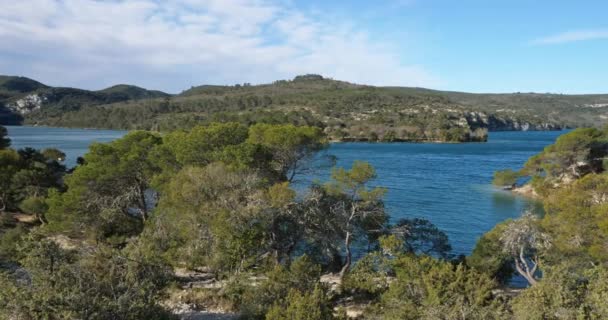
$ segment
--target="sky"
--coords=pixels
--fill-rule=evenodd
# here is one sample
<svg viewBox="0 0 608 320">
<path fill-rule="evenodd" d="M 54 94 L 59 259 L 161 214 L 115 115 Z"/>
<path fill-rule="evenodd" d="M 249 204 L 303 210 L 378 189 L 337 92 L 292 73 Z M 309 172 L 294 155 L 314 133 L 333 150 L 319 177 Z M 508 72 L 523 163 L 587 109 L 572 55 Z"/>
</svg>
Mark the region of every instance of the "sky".
<svg viewBox="0 0 608 320">
<path fill-rule="evenodd" d="M 414 86 L 445 90 L 480 92 L 608 93 L 608 18 L 608 1 L 602 0 L 355 0 L 348 1 L 302 0 L 0 0 L 0 74 L 27 76 L 52 86 L 68 86 L 95 90 L 122 83 L 177 93 L 196 85 L 209 84 L 265 83 L 309 73 L 319 74 L 335 79 L 371 85 Z"/>
</svg>

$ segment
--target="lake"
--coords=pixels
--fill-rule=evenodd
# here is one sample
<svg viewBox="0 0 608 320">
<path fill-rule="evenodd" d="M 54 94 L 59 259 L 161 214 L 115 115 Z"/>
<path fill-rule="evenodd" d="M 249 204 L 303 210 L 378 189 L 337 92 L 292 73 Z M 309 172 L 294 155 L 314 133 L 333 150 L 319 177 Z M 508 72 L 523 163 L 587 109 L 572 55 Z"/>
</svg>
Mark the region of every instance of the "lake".
<svg viewBox="0 0 608 320">
<path fill-rule="evenodd" d="M 94 142 L 108 142 L 114 140 L 123 136 L 128 131 L 111 130 L 77 129 L 22 126 L 6 126 L 11 142 L 12 147 L 16 149 L 30 147 L 38 149 L 51 148 L 58 148 L 66 154 L 65 164 L 69 167 L 75 166 L 77 158 L 87 152 L 89 145 Z"/>
<path fill-rule="evenodd" d="M 480 236 L 505 219 L 516 217 L 528 208 L 539 207 L 536 203 L 490 186 L 494 171 L 508 168 L 519 169 L 528 158 L 554 142 L 556 138 L 565 132 L 549 131 L 545 132 L 491 132 L 488 143 L 445 144 L 377 143 L 335 143 L 329 148 L 328 153 L 337 156 L 339 166 L 349 167 L 355 159 L 369 161 L 377 170 L 378 178 L 374 184 L 388 188 L 386 203 L 393 220 L 405 217 L 422 217 L 428 219 L 448 234 L 453 248 L 453 254 L 469 254 Z M 32 147 L 37 148 L 57 147 L 67 154 L 67 166 L 74 166 L 77 157 L 83 155 L 92 142 L 106 142 L 121 137 L 126 131 L 7 126 L 14 148 Z M 300 183 L 307 183 L 315 179 L 326 180 L 329 175 L 329 168 L 306 176 Z"/>
</svg>

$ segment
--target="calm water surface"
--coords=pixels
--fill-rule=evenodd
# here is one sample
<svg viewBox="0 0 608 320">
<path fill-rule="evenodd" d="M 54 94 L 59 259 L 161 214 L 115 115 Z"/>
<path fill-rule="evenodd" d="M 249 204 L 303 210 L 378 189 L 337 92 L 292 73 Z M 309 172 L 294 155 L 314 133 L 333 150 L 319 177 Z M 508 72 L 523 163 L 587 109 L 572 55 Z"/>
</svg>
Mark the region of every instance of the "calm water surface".
<svg viewBox="0 0 608 320">
<path fill-rule="evenodd" d="M 562 132 L 494 132 L 487 143 L 452 144 L 360 143 L 343 143 L 331 145 L 328 152 L 338 157 L 338 166 L 350 167 L 353 161 L 358 159 L 370 162 L 377 170 L 378 178 L 374 183 L 388 188 L 386 203 L 393 220 L 406 217 L 422 217 L 430 220 L 449 235 L 454 254 L 469 254 L 480 236 L 498 223 L 506 219 L 519 216 L 523 210 L 538 205 L 528 200 L 491 187 L 492 175 L 494 171 L 508 168 L 517 169 L 531 156 L 553 142 Z M 77 157 L 83 155 L 92 142 L 106 142 L 121 137 L 126 131 L 8 126 L 8 132 L 15 148 L 29 147 L 40 148 L 55 147 L 67 153 L 67 165 L 74 165 Z M 301 183 L 307 183 L 315 179 L 326 180 L 330 170 L 322 170 L 306 177 Z"/>
<path fill-rule="evenodd" d="M 122 137 L 127 131 L 110 130 L 76 129 L 21 126 L 6 126 L 11 141 L 12 147 L 17 149 L 26 147 L 30 147 L 38 149 L 51 148 L 58 148 L 66 154 L 66 159 L 65 164 L 69 167 L 75 166 L 77 157 L 81 156 L 85 154 L 90 144 L 94 142 L 108 142 Z"/>
</svg>

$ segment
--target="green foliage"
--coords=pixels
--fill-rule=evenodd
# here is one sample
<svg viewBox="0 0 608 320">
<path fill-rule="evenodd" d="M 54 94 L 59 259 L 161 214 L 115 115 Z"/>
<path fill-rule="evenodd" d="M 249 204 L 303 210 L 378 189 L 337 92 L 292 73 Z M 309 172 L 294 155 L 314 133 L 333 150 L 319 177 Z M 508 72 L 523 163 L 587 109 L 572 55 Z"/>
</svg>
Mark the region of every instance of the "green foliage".
<svg viewBox="0 0 608 320">
<path fill-rule="evenodd" d="M 329 320 L 334 319 L 333 312 L 329 301 L 324 291 L 317 286 L 312 292 L 308 292 L 302 293 L 297 290 L 291 289 L 285 299 L 275 303 L 269 310 L 265 318 L 267 320 L 280 320 L 284 319 L 301 320 Z"/>
<path fill-rule="evenodd" d="M 391 231 L 400 237 L 403 243 L 403 250 L 408 253 L 430 255 L 435 257 L 447 259 L 449 253 L 452 249 L 447 235 L 428 220 L 420 218 L 415 218 L 411 219 L 401 219 L 393 226 Z"/>
<path fill-rule="evenodd" d="M 515 319 L 546 319 L 550 320 L 567 319 L 604 319 L 608 317 L 608 309 L 605 304 L 608 297 L 608 273 L 604 267 L 595 267 L 582 272 L 573 271 L 568 265 L 561 264 L 546 270 L 543 281 L 536 285 L 526 290 L 513 300 L 512 306 Z"/>
<path fill-rule="evenodd" d="M 28 274 L 25 283 L 19 274 L 1 274 L 0 281 L 3 289 L 0 293 L 0 316 L 30 319 L 50 319 L 67 318 L 90 319 L 167 319 L 171 318 L 158 304 L 163 296 L 161 290 L 165 285 L 168 278 L 165 268 L 150 263 L 128 253 L 101 248 L 96 252 L 79 257 L 58 247 L 55 243 L 45 240 L 33 239 L 24 248 L 26 258 L 23 262 Z"/>
<path fill-rule="evenodd" d="M 493 184 L 497 186 L 502 187 L 508 186 L 510 187 L 515 185 L 520 177 L 519 173 L 510 169 L 506 169 L 506 170 L 497 171 L 494 173 Z"/>
<path fill-rule="evenodd" d="M 249 287 L 240 298 L 240 309 L 246 317 L 255 318 L 263 318 L 266 313 L 271 309 L 285 309 L 293 304 L 294 312 L 303 307 L 301 303 L 312 298 L 316 300 L 320 303 L 317 307 L 324 311 L 327 307 L 327 301 L 320 285 L 319 278 L 321 274 L 321 270 L 319 266 L 314 264 L 305 254 L 292 262 L 289 267 L 285 267 L 278 265 L 266 274 L 266 279 L 257 285 Z M 273 316 L 277 316 L 278 310 L 273 310 Z M 290 293 L 293 297 L 287 297 Z"/>
<path fill-rule="evenodd" d="M 342 168 L 337 168 L 332 171 L 332 182 L 328 183 L 326 187 L 329 193 L 345 195 L 355 199 L 359 199 L 368 202 L 375 202 L 382 198 L 386 192 L 386 189 L 378 187 L 370 188 L 369 189 L 368 184 L 377 177 L 375 170 L 369 163 L 360 161 L 355 161 L 349 171 Z"/>
<path fill-rule="evenodd" d="M 3 212 L 8 207 L 14 206 L 14 202 L 12 192 L 12 179 L 14 175 L 18 172 L 20 165 L 20 159 L 19 154 L 15 151 L 11 149 L 4 150 L 0 150 L 0 212 Z"/>
<path fill-rule="evenodd" d="M 273 161 L 272 165 L 278 173 L 288 181 L 292 181 L 298 172 L 301 163 L 311 159 L 315 153 L 328 146 L 324 135 L 320 129 L 306 126 L 298 127 L 291 124 L 283 125 L 256 124 L 250 127 L 248 142 L 252 144 L 259 144 L 271 150 L 273 157 Z"/>
<path fill-rule="evenodd" d="M 368 162 L 355 161 L 349 171 L 343 168 L 333 168 L 331 176 L 332 180 L 324 185 L 324 190 L 330 198 L 330 206 L 329 210 L 334 228 L 333 232 L 344 238 L 345 261 L 340 273 L 343 277 L 350 267 L 352 258 L 351 245 L 361 237 L 372 243 L 380 235 L 380 231 L 385 228 L 388 218 L 384 208 L 383 199 L 386 189 L 379 187 L 369 187 L 370 182 L 377 177 L 375 170 Z"/>
<path fill-rule="evenodd" d="M 598 263 L 608 263 L 608 249 L 605 244 L 608 239 L 608 218 L 606 214 L 608 210 L 608 173 L 601 174 L 590 174 L 554 192 L 545 199 L 545 207 L 546 215 L 542 222 L 544 227 L 551 232 L 554 244 L 553 259 L 558 261 L 567 256 L 577 260 Z"/>
<path fill-rule="evenodd" d="M 7 129 L 3 126 L 0 125 L 0 150 L 3 149 L 10 147 L 11 142 L 9 138 L 8 137 L 8 133 Z"/>
<path fill-rule="evenodd" d="M 378 304 L 368 310 L 369 318 L 395 319 L 507 319 L 508 315 L 503 304 L 492 296 L 492 290 L 496 285 L 490 278 L 471 269 L 468 269 L 461 265 L 457 266 L 428 257 L 419 257 L 404 255 L 393 261 L 396 277 L 390 284 L 389 288 L 381 297 Z"/>
<path fill-rule="evenodd" d="M 167 191 L 161 199 L 150 225 L 142 236 L 154 250 L 176 262 L 183 262 L 189 265 L 207 265 L 219 271 L 233 271 L 248 268 L 253 261 L 267 249 L 267 241 L 265 230 L 268 221 L 263 219 L 262 210 L 266 205 L 263 195 L 264 181 L 256 174 L 231 170 L 220 162 L 203 167 L 186 167 L 178 172 L 168 184 Z"/>
<path fill-rule="evenodd" d="M 65 160 L 66 156 L 63 152 L 57 149 L 53 148 L 46 148 L 41 151 L 41 154 L 47 159 L 51 161 L 56 161 L 61 162 Z"/>
<path fill-rule="evenodd" d="M 158 168 L 151 158 L 151 152 L 163 142 L 159 136 L 139 130 L 128 134 L 124 137 L 108 144 L 93 144 L 85 157 L 85 164 L 77 167 L 73 173 L 64 180 L 69 190 L 64 194 L 54 193 L 49 200 L 48 218 L 51 230 L 68 232 L 73 235 L 90 235 L 98 239 L 127 236 L 139 233 L 143 222 L 149 218 L 150 204 L 149 197 L 151 182 L 157 172 Z"/>
<path fill-rule="evenodd" d="M 228 146 L 239 145 L 246 141 L 248 136 L 248 128 L 237 123 L 230 123 L 222 124 L 218 123 L 207 126 L 199 126 L 194 128 L 188 132 L 177 131 L 168 135 L 165 139 L 168 146 L 174 153 L 176 158 L 181 165 L 195 165 L 202 166 L 210 163 L 218 159 L 218 153 Z"/>
<path fill-rule="evenodd" d="M 519 219 L 500 224 L 481 238 L 467 263 L 474 268 L 502 280 L 514 270 L 508 264 L 508 260 L 514 260 L 513 266 L 533 285 L 517 296 L 511 303 L 514 319 L 602 319 L 608 316 L 605 306 L 606 292 L 606 264 L 608 260 L 608 252 L 605 245 L 608 233 L 606 213 L 608 209 L 608 175 L 604 170 L 605 158 L 608 152 L 608 130 L 578 129 L 560 137 L 555 144 L 547 147 L 544 151 L 528 160 L 523 173 L 533 176 L 531 183 L 537 193 L 541 195 L 545 210 L 544 216 L 540 219 L 529 214 Z M 542 279 L 534 270 L 542 263 Z"/>
<path fill-rule="evenodd" d="M 44 197 L 39 197 L 33 196 L 25 199 L 20 203 L 19 207 L 22 212 L 29 214 L 35 215 L 40 221 L 45 221 L 44 216 L 48 209 L 48 206 Z"/>
<path fill-rule="evenodd" d="M 603 160 L 608 154 L 608 131 L 603 131 L 592 128 L 581 128 L 560 136 L 554 144 L 547 147 L 539 154 L 529 159 L 525 165 L 524 170 L 525 173 L 532 176 L 539 176 L 543 179 L 555 185 L 559 185 L 561 182 L 579 178 L 590 173 L 599 173 L 603 171 Z M 541 184 L 538 180 L 535 184 Z"/>
<path fill-rule="evenodd" d="M 16 224 L 15 226 L 12 226 L 3 231 L 0 231 L 0 261 L 11 261 L 15 262 L 22 258 L 19 246 L 27 234 L 28 230 L 24 226 L 20 224 Z M 8 226 L 0 226 L 0 230 L 5 228 Z"/>
<path fill-rule="evenodd" d="M 510 220 L 506 221 L 496 225 L 493 229 L 481 236 L 471 254 L 466 259 L 466 264 L 479 272 L 485 274 L 499 282 L 504 284 L 508 282 L 515 271 L 512 257 L 501 249 L 503 248 L 500 238 L 503 234 L 506 227 Z"/>
<path fill-rule="evenodd" d="M 291 81 L 277 81 L 271 84 L 226 86 L 207 86 L 194 87 L 174 96 L 122 85 L 95 92 L 77 89 L 32 87 L 28 93 L 36 93 L 48 98 L 43 108 L 25 115 L 25 122 L 58 126 L 165 130 L 186 129 L 215 122 L 237 122 L 247 125 L 259 123 L 305 125 L 322 128 L 330 139 L 345 141 L 427 141 L 442 142 L 487 141 L 487 130 L 516 130 L 526 127 L 540 130 L 587 125 L 598 126 L 606 122 L 600 117 L 602 108 L 584 108 L 579 106 L 605 103 L 606 96 L 583 95 L 571 96 L 547 94 L 473 94 L 435 91 L 417 88 L 379 87 L 353 84 L 324 78 L 303 81 L 298 78 Z M 4 92 L 0 86 L 0 104 L 5 96 L 12 102 L 25 93 L 13 91 Z M 5 121 L 19 122 L 18 116 L 13 118 Z"/>
<path fill-rule="evenodd" d="M 18 151 L 9 149 L 0 150 L 0 212 L 7 210 L 18 210 L 21 202 L 26 199 L 31 197 L 41 199 L 47 195 L 49 188 L 62 188 L 62 178 L 65 173 L 65 168 L 59 161 L 47 158 L 36 149 L 26 148 Z"/>
<path fill-rule="evenodd" d="M 393 272 L 391 261 L 385 256 L 379 252 L 373 252 L 366 255 L 357 261 L 351 271 L 344 278 L 342 286 L 345 291 L 358 294 L 362 294 L 368 297 L 376 297 L 387 290 L 389 286 L 389 277 Z M 389 252 L 385 246 L 391 242 L 390 247 L 394 247 L 394 241 L 399 239 L 393 236 L 380 238 L 384 251 Z"/>
</svg>

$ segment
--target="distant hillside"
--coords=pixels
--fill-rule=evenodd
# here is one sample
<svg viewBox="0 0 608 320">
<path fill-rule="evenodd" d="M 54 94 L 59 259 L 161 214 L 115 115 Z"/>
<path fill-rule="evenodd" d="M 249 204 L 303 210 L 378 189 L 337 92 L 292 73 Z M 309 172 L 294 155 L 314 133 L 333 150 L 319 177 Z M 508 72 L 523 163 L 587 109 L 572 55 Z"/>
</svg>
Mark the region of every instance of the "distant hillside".
<svg viewBox="0 0 608 320">
<path fill-rule="evenodd" d="M 47 88 L 47 86 L 41 83 L 31 79 L 23 77 L 19 77 L 5 76 L 0 75 L 0 99 L 7 99 L 14 96 L 21 94 L 31 92 L 43 88 Z"/>
<path fill-rule="evenodd" d="M 224 121 L 308 124 L 322 127 L 332 140 L 347 141 L 484 141 L 488 131 L 511 130 L 552 130 L 567 127 L 602 126 L 608 118 L 608 95 L 569 95 L 526 93 L 500 94 L 476 94 L 404 87 L 379 87 L 355 84 L 324 78 L 318 75 L 303 75 L 290 80 L 281 80 L 270 84 L 225 86 L 205 85 L 191 88 L 175 96 L 122 85 L 95 92 L 85 91 L 78 95 L 80 103 L 71 103 L 71 99 L 60 99 L 44 107 L 21 113 L 25 123 L 59 126 L 137 129 L 172 130 L 217 121 Z"/>
<path fill-rule="evenodd" d="M 152 91 L 129 85 L 119 85 L 97 91 L 91 91 L 73 88 L 50 87 L 34 80 L 24 77 L 0 76 L 0 124 L 17 124 L 27 120 L 30 114 L 37 113 L 39 117 L 53 117 L 69 112 L 78 111 L 95 106 L 132 100 L 160 98 L 169 96 L 168 94 L 158 91 Z"/>
</svg>

